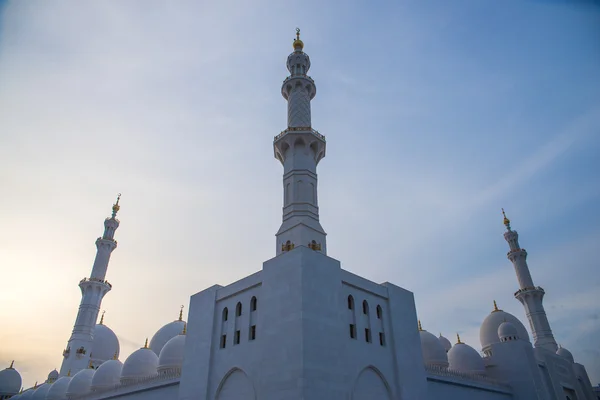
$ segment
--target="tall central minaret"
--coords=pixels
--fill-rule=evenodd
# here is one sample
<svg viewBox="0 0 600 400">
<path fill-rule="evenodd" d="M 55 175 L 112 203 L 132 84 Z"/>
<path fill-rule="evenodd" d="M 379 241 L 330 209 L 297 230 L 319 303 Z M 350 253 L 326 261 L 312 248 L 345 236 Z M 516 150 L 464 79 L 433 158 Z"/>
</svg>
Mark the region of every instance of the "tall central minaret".
<svg viewBox="0 0 600 400">
<path fill-rule="evenodd" d="M 60 375 L 65 376 L 70 371 L 71 375 L 89 366 L 94 331 L 103 296 L 111 290 L 111 285 L 105 278 L 111 253 L 117 246 L 114 236 L 116 230 L 119 226 L 119 220 L 115 218 L 120 208 L 119 204 L 120 194 L 112 208 L 112 216 L 104 221 L 105 228 L 103 236 L 96 240 L 97 252 L 90 277 L 82 279 L 79 284 L 82 293 L 82 297 L 73 330 L 66 348 L 63 352 L 63 361 L 61 366 Z"/>
<path fill-rule="evenodd" d="M 310 58 L 303 50 L 304 45 L 299 36 L 301 31 L 297 29 L 293 45 L 294 51 L 288 56 L 287 67 L 291 75 L 284 80 L 281 91 L 288 104 L 288 127 L 274 138 L 274 155 L 284 166 L 283 183 L 284 194 L 282 224 L 276 235 L 276 254 L 291 250 L 296 246 L 306 246 L 326 254 L 326 235 L 319 221 L 317 194 L 317 179 L 316 166 L 325 155 L 326 146 L 325 137 L 312 128 L 310 102 L 316 94 L 315 82 L 306 74 L 310 68 Z"/>
<path fill-rule="evenodd" d="M 510 221 L 502 210 L 504 217 L 504 224 L 507 230 L 504 234 L 504 238 L 508 242 L 510 249 L 506 257 L 513 263 L 520 288 L 515 294 L 515 297 L 523 304 L 533 335 L 535 347 L 545 348 L 554 352 L 559 348 L 553 336 L 543 305 L 543 299 L 545 292 L 542 288 L 534 285 L 526 260 L 527 254 L 525 249 L 520 248 L 518 240 L 518 233 L 510 228 Z"/>
</svg>

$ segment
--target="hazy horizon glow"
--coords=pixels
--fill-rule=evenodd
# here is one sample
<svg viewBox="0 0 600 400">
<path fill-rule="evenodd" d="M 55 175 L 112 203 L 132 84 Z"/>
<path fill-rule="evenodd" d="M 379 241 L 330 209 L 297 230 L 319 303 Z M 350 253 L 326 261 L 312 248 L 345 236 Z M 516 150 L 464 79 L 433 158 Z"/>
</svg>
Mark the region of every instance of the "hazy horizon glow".
<svg viewBox="0 0 600 400">
<path fill-rule="evenodd" d="M 461 1 L 410 2 L 374 7 L 358 2 L 304 2 L 302 7 L 263 1 L 233 7 L 219 3 L 183 1 L 64 3 L 6 1 L 0 4 L 0 178 L 3 194 L 0 198 L 0 322 L 0 364 L 14 362 L 28 388 L 59 366 L 81 300 L 77 281 L 90 274 L 98 237 L 117 193 L 123 192 L 117 242 L 106 277 L 114 286 L 104 299 L 105 323 L 119 335 L 122 361 L 163 325 L 177 318 L 180 305 L 188 305 L 190 296 L 214 284 L 226 285 L 261 269 L 262 262 L 273 257 L 282 204 L 281 165 L 273 156 L 272 138 L 285 128 L 287 110 L 279 91 L 296 26 L 300 27 L 318 92 L 312 103 L 313 127 L 328 137 L 327 157 L 318 165 L 321 222 L 328 235 L 328 255 L 341 261 L 343 268 L 376 282 L 390 281 L 415 293 L 417 311 L 425 329 L 453 340 L 457 331 L 463 341 L 480 350 L 478 329 L 492 308 L 492 300 L 527 324 L 522 305 L 512 297 L 518 283 L 506 252 L 500 208 L 504 207 L 528 254 L 533 281 L 546 290 L 545 307 L 556 338 L 587 369 L 593 384 L 600 383 L 600 276 L 598 266 L 600 179 L 600 8 L 592 2 L 506 1 L 501 4 Z"/>
</svg>

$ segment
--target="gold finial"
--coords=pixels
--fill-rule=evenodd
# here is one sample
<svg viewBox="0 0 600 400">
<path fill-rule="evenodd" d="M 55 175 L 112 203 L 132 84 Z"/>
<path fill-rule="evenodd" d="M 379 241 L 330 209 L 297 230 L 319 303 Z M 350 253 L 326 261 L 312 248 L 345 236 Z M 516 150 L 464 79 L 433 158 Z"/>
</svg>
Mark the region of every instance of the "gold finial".
<svg viewBox="0 0 600 400">
<path fill-rule="evenodd" d="M 507 229 L 508 230 L 510 231 L 511 230 L 510 225 L 510 221 L 506 216 L 504 209 L 502 207 L 502 213 L 504 217 L 503 222 Z"/>
<path fill-rule="evenodd" d="M 112 214 L 113 218 L 115 217 L 117 213 L 120 209 L 119 200 L 120 202 L 121 193 L 118 193 L 117 199 L 115 204 L 113 205 L 112 209 L 113 213 Z"/>
<path fill-rule="evenodd" d="M 105 310 L 103 310 L 100 322 L 98 323 L 101 325 L 103 325 L 104 316 L 105 312 Z"/>
<path fill-rule="evenodd" d="M 183 332 L 182 330 L 182 335 L 186 335 L 187 331 L 187 323 L 184 323 Z"/>
<path fill-rule="evenodd" d="M 418 329 L 419 331 L 423 331 L 422 327 L 421 322 L 422 321 L 418 320 Z"/>
<path fill-rule="evenodd" d="M 177 320 L 181 321 L 182 321 L 182 320 L 184 305 L 181 305 L 180 308 L 179 319 Z"/>
<path fill-rule="evenodd" d="M 88 365 L 88 368 L 93 369 L 93 363 L 91 359 Z M 91 357 L 91 354 L 90 355 Z"/>
<path fill-rule="evenodd" d="M 36 381 L 33 388 L 36 389 L 37 387 L 37 383 L 39 382 Z"/>
<path fill-rule="evenodd" d="M 296 38 L 293 43 L 293 48 L 298 50 L 302 50 L 304 45 L 302 41 L 300 39 L 300 28 L 296 28 Z"/>
<path fill-rule="evenodd" d="M 491 312 L 496 312 L 501 311 L 503 310 L 499 309 L 495 300 L 493 300 L 494 310 Z"/>
<path fill-rule="evenodd" d="M 67 375 L 67 377 L 70 377 L 71 375 L 71 369 L 69 369 Z"/>
<path fill-rule="evenodd" d="M 9 369 L 13 369 L 14 361 L 15 360 L 12 360 L 9 367 L 7 368 Z"/>
<path fill-rule="evenodd" d="M 457 344 L 462 344 L 460 337 L 460 336 L 457 332 Z"/>
<path fill-rule="evenodd" d="M 148 348 L 148 338 L 146 338 L 144 346 L 144 348 Z"/>
<path fill-rule="evenodd" d="M 113 360 L 117 360 L 118 358 L 118 351 L 115 351 L 114 355 L 113 356 Z"/>
</svg>

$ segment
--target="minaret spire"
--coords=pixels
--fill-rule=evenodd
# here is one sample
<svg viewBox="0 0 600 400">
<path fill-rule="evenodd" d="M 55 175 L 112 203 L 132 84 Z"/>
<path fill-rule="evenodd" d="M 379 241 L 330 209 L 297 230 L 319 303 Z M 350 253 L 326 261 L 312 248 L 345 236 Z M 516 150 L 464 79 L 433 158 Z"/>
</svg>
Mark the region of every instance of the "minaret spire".
<svg viewBox="0 0 600 400">
<path fill-rule="evenodd" d="M 288 127 L 274 138 L 274 155 L 282 164 L 284 168 L 283 183 L 284 193 L 282 225 L 277 233 L 276 254 L 278 255 L 297 246 L 306 246 L 326 254 L 326 235 L 319 221 L 317 194 L 317 179 L 316 166 L 325 155 L 326 146 L 325 137 L 312 128 L 310 102 L 316 94 L 315 81 L 307 75 L 310 65 L 310 58 L 303 50 L 304 44 L 300 38 L 300 31 L 298 27 L 293 45 L 294 51 L 288 56 L 287 67 L 291 75 L 284 80 L 281 91 L 288 104 Z"/>
<path fill-rule="evenodd" d="M 526 250 L 521 248 L 518 241 L 518 233 L 510 228 L 510 221 L 506 216 L 503 208 L 504 224 L 507 230 L 504 234 L 504 238 L 508 242 L 510 250 L 507 254 L 507 258 L 512 262 L 516 273 L 520 288 L 515 293 L 515 297 L 523 304 L 533 335 L 535 347 L 540 347 L 545 348 L 554 352 L 558 349 L 557 344 L 554 338 L 543 305 L 543 299 L 545 292 L 543 288 L 534 285 L 526 260 L 527 256 Z"/>
<path fill-rule="evenodd" d="M 96 240 L 97 252 L 90 277 L 82 279 L 79 284 L 82 293 L 82 297 L 73 330 L 66 348 L 63 352 L 63 360 L 60 372 L 61 377 L 72 371 L 75 373 L 86 368 L 90 363 L 94 330 L 101 304 L 104 295 L 110 291 L 112 286 L 105 279 L 111 253 L 117 246 L 114 236 L 116 230 L 119 226 L 119 220 L 115 217 L 120 208 L 119 204 L 121 193 L 112 207 L 112 215 L 104 221 L 104 234 Z M 103 324 L 103 315 L 100 323 Z"/>
</svg>

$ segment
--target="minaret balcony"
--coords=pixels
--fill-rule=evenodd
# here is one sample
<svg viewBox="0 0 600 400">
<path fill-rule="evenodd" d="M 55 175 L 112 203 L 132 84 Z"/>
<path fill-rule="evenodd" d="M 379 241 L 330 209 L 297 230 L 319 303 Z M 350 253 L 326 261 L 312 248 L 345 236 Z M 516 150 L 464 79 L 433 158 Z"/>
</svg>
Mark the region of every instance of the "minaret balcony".
<svg viewBox="0 0 600 400">
<path fill-rule="evenodd" d="M 286 158 L 286 154 L 290 148 L 293 150 L 296 146 L 301 145 L 311 149 L 316 166 L 321 159 L 325 157 L 326 145 L 326 137 L 310 127 L 289 127 L 278 135 L 274 137 L 274 155 L 283 165 Z"/>
<path fill-rule="evenodd" d="M 520 295 L 525 294 L 528 292 L 534 292 L 538 293 L 545 294 L 545 292 L 543 288 L 538 286 L 536 287 L 528 287 L 522 288 L 518 290 L 514 293 L 514 296 L 517 297 Z"/>
<path fill-rule="evenodd" d="M 327 141 L 326 140 L 325 136 L 321 134 L 316 130 L 315 130 L 310 127 L 288 127 L 287 129 L 281 132 L 276 136 L 274 138 L 274 143 L 275 143 L 289 132 L 300 132 L 302 133 L 307 132 L 312 134 L 323 141 Z"/>
<path fill-rule="evenodd" d="M 107 288 L 112 288 L 112 286 L 107 280 L 103 280 L 96 278 L 83 278 L 80 282 L 79 281 L 80 285 L 87 282 L 92 283 L 92 282 L 97 283 L 103 284 L 107 286 L 109 287 Z"/>
</svg>

